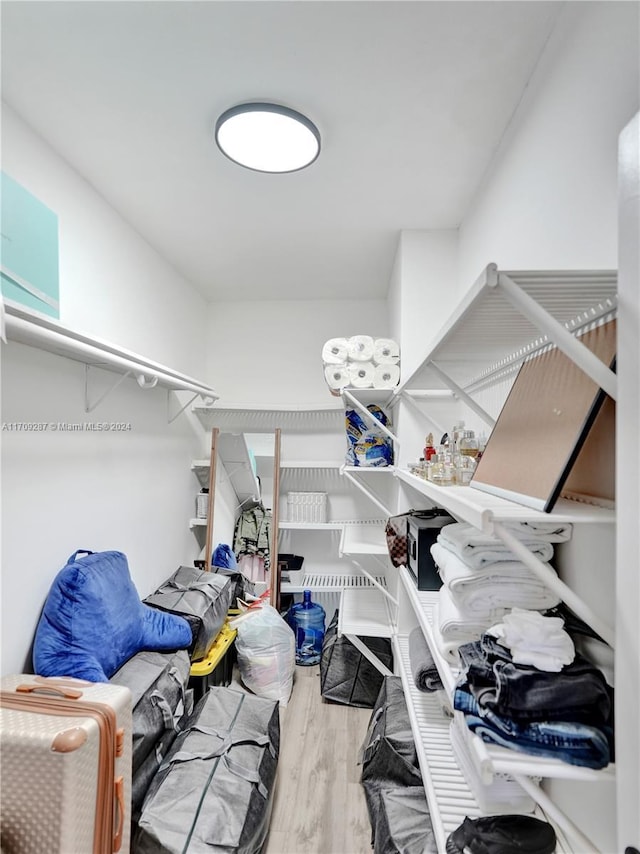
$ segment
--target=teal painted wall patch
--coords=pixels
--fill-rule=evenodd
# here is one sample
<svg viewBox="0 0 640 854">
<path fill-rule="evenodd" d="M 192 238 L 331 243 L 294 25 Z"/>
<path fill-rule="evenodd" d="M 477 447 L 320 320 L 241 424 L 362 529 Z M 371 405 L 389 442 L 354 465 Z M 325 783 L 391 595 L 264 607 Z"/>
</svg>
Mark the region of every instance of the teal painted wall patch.
<svg viewBox="0 0 640 854">
<path fill-rule="evenodd" d="M 58 216 L 12 178 L 4 173 L 0 173 L 0 185 L 1 205 L 0 223 L 1 239 L 0 272 L 3 297 L 52 317 L 59 318 L 59 271 Z"/>
</svg>

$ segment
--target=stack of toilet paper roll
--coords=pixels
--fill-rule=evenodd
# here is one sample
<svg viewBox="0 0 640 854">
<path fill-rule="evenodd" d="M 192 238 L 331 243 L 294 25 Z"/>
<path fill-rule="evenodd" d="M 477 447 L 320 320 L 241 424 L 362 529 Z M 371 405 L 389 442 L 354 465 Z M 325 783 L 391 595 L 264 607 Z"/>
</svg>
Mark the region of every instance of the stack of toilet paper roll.
<svg viewBox="0 0 640 854">
<path fill-rule="evenodd" d="M 398 385 L 400 377 L 400 368 L 399 363 L 400 355 L 398 343 L 388 338 L 375 338 L 365 335 L 357 335 L 349 338 L 333 338 L 328 340 L 323 347 L 322 352 L 325 379 L 330 389 L 334 394 L 347 387 L 358 388 L 376 388 L 391 389 Z"/>
</svg>

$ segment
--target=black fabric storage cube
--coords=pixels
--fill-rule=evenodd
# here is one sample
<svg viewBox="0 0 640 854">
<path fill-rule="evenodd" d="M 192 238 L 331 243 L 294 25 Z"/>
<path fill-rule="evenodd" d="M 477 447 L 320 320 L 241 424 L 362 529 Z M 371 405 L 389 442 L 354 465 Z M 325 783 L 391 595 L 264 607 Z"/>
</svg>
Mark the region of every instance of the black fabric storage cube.
<svg viewBox="0 0 640 854">
<path fill-rule="evenodd" d="M 362 772 L 361 777 L 372 828 L 372 835 L 374 842 L 381 808 L 381 791 L 386 788 L 404 786 L 422 786 L 422 779 L 407 707 L 400 677 L 393 676 L 384 678 L 370 721 L 369 727 L 362 748 L 361 756 Z"/>
<path fill-rule="evenodd" d="M 320 664 L 321 694 L 325 700 L 346 705 L 365 708 L 373 708 L 380 690 L 384 677 L 346 637 L 338 637 L 338 611 L 337 609 L 325 633 Z M 390 641 L 386 638 L 361 637 L 362 641 L 380 660 L 389 670 L 393 670 L 393 659 Z"/>
</svg>

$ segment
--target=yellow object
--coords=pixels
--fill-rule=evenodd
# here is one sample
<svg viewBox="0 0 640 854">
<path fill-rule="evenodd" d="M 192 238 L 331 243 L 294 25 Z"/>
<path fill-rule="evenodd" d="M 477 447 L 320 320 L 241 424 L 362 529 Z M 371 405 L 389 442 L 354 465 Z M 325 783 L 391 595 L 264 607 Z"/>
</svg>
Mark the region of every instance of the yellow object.
<svg viewBox="0 0 640 854">
<path fill-rule="evenodd" d="M 228 622 L 229 616 L 235 616 L 241 612 L 236 609 L 230 609 L 227 615 L 227 618 L 216 638 L 206 657 L 191 664 L 190 675 L 196 677 L 201 677 L 211 674 L 227 652 L 234 640 L 237 634 L 237 630 L 229 627 Z"/>
</svg>

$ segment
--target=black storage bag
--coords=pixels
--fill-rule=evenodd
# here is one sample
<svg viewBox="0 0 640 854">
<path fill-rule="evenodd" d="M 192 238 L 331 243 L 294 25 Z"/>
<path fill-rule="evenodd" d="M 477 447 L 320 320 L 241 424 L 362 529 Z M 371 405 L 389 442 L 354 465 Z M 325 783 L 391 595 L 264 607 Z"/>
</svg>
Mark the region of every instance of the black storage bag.
<svg viewBox="0 0 640 854">
<path fill-rule="evenodd" d="M 132 817 L 136 819 L 148 786 L 181 727 L 193 709 L 193 690 L 187 690 L 191 663 L 186 649 L 170 653 L 144 651 L 136 654 L 123 665 L 111 678 L 111 682 L 129 688 L 132 698 Z"/>
<path fill-rule="evenodd" d="M 176 738 L 169 754 L 153 780 L 144 803 L 133 845 L 132 854 L 247 854 L 259 854 L 267 836 L 279 750 L 279 703 L 225 687 L 214 687 L 198 703 L 183 732 Z"/>
<path fill-rule="evenodd" d="M 380 792 L 380 807 L 375 834 L 374 854 L 438 854 L 430 813 L 423 786 L 384 788 Z"/>
<path fill-rule="evenodd" d="M 380 690 L 384 677 L 364 655 L 345 637 L 338 637 L 338 611 L 337 609 L 325 633 L 320 664 L 321 694 L 324 699 L 335 703 L 364 708 L 373 708 Z M 363 642 L 389 670 L 393 670 L 393 659 L 390 640 L 386 638 L 362 637 Z"/>
<path fill-rule="evenodd" d="M 194 567 L 182 566 L 153 593 L 144 600 L 145 604 L 184 617 L 192 628 L 193 640 L 190 650 L 192 660 L 197 661 L 206 656 L 222 626 L 232 601 L 235 587 L 229 577 L 216 573 L 199 570 Z"/>
<path fill-rule="evenodd" d="M 372 841 L 374 842 L 381 808 L 380 801 L 381 792 L 384 788 L 403 786 L 423 786 L 408 712 L 400 677 L 392 676 L 384 678 L 370 721 L 362 748 L 360 761 L 362 765 L 361 781 L 363 786 L 372 829 Z"/>
</svg>

